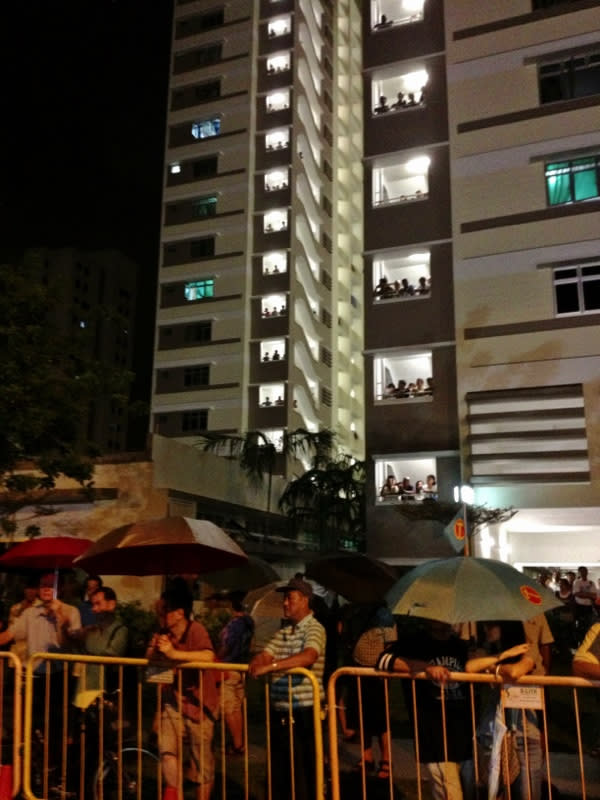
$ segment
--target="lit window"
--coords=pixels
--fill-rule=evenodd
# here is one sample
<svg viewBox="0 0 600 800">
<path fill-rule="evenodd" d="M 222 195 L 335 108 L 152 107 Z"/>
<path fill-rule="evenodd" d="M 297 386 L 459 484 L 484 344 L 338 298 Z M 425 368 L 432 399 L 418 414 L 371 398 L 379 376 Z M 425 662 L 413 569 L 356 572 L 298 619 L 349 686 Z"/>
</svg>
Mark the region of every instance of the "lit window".
<svg viewBox="0 0 600 800">
<path fill-rule="evenodd" d="M 545 174 L 548 201 L 549 205 L 558 205 L 587 200 L 599 197 L 599 176 L 600 156 L 588 156 L 571 160 L 551 163 L 546 165 Z"/>
<path fill-rule="evenodd" d="M 262 258 L 262 271 L 264 275 L 275 275 L 287 271 L 287 253 L 284 251 L 271 251 L 271 252 L 264 254 Z"/>
<path fill-rule="evenodd" d="M 373 168 L 373 205 L 377 206 L 400 202 L 412 201 L 426 198 L 428 194 L 428 172 L 430 161 L 429 156 L 418 156 L 405 162 L 391 163 Z"/>
<path fill-rule="evenodd" d="M 553 277 L 556 311 L 556 315 L 567 315 L 582 314 L 600 311 L 600 263 L 597 264 L 555 268 L 553 272 Z"/>
<path fill-rule="evenodd" d="M 184 296 L 187 301 L 194 301 L 214 297 L 214 292 L 215 282 L 214 278 L 207 279 L 190 282 L 185 284 L 184 291 Z"/>
<path fill-rule="evenodd" d="M 266 363 L 281 361 L 285 359 L 285 339 L 266 339 L 261 341 L 260 346 L 260 356 L 261 362 Z"/>
<path fill-rule="evenodd" d="M 419 502 L 429 499 L 434 500 L 438 499 L 437 466 L 435 458 L 412 458 L 409 456 L 401 458 L 381 458 L 375 460 L 375 494 L 378 503 Z"/>
<path fill-rule="evenodd" d="M 421 351 L 412 353 L 405 353 L 394 355 L 376 356 L 374 360 L 374 397 L 376 401 L 403 401 L 430 400 L 433 394 L 432 359 L 431 351 Z"/>
<path fill-rule="evenodd" d="M 425 69 L 414 69 L 409 72 L 390 75 L 389 70 L 375 76 L 371 86 L 373 113 L 380 115 L 385 112 L 403 110 L 420 106 L 425 102 L 425 90 L 429 75 Z"/>
<path fill-rule="evenodd" d="M 387 28 L 396 25 L 405 24 L 419 21 L 423 19 L 423 11 L 425 0 L 371 0 L 371 20 L 373 29 L 378 30 Z"/>
<path fill-rule="evenodd" d="M 268 27 L 268 36 L 271 38 L 288 34 L 291 30 L 291 18 L 287 16 L 269 22 Z"/>
<path fill-rule="evenodd" d="M 410 252 L 400 251 L 396 253 L 387 253 L 381 257 L 376 256 L 373 261 L 373 296 L 376 303 L 383 300 L 424 298 L 430 296 L 431 290 L 430 255 L 428 251 L 423 252 L 415 251 Z"/>
<path fill-rule="evenodd" d="M 266 134 L 265 139 L 265 146 L 268 151 L 284 149 L 289 146 L 289 129 L 281 129 L 279 130 L 273 130 Z"/>
<path fill-rule="evenodd" d="M 259 387 L 259 405 L 262 407 L 280 407 L 285 405 L 284 396 L 285 398 L 284 384 L 276 383 L 272 384 L 264 384 Z"/>
<path fill-rule="evenodd" d="M 265 174 L 265 189 L 268 191 L 275 191 L 288 187 L 288 175 L 287 170 L 273 170 Z"/>
<path fill-rule="evenodd" d="M 274 210 L 265 214 L 263 220 L 263 229 L 265 233 L 273 233 L 287 230 L 288 224 L 288 215 L 287 210 Z"/>
<path fill-rule="evenodd" d="M 219 117 L 207 120 L 199 121 L 193 123 L 191 129 L 192 136 L 196 139 L 201 139 L 213 137 L 219 135 L 221 126 L 221 121 Z"/>
<path fill-rule="evenodd" d="M 179 174 L 181 171 L 181 166 L 179 162 L 175 162 L 171 164 L 170 165 L 169 169 L 171 174 Z"/>
<path fill-rule="evenodd" d="M 268 74 L 273 74 L 288 70 L 290 69 L 290 57 L 289 52 L 285 54 L 271 57 L 267 59 L 267 70 Z"/>
<path fill-rule="evenodd" d="M 284 90 L 271 93 L 266 97 L 266 106 L 268 112 L 275 112 L 289 108 L 290 94 L 288 90 Z"/>
</svg>

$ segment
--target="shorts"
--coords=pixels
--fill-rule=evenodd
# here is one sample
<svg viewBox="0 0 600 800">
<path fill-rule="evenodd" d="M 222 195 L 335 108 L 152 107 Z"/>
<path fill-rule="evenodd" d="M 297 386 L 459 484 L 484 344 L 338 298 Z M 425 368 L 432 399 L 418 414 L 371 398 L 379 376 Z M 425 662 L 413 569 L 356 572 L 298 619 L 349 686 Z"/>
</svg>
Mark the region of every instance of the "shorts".
<svg viewBox="0 0 600 800">
<path fill-rule="evenodd" d="M 186 755 L 190 755 L 188 767 L 184 771 L 185 777 L 196 784 L 209 784 L 214 780 L 215 766 L 215 761 L 212 748 L 214 729 L 214 722 L 205 717 L 199 721 L 194 721 L 187 717 L 182 717 L 179 711 L 172 706 L 167 704 L 163 708 L 161 717 L 160 740 L 160 755 L 174 755 L 179 761 L 180 753 L 180 742 L 185 747 L 182 757 L 185 765 Z"/>
<path fill-rule="evenodd" d="M 231 714 L 242 709 L 244 699 L 245 689 L 243 677 L 240 672 L 230 671 L 227 678 L 222 682 L 221 689 L 222 708 L 224 714 Z"/>
</svg>

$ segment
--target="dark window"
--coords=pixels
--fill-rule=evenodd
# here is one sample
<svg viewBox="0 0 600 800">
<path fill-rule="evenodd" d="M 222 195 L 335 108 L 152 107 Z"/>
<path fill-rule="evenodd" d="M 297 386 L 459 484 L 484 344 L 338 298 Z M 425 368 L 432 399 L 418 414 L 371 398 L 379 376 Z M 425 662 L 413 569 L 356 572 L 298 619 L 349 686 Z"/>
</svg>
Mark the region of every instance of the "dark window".
<svg viewBox="0 0 600 800">
<path fill-rule="evenodd" d="M 205 31 L 222 25 L 224 24 L 224 8 L 213 10 L 202 15 L 201 22 L 201 29 Z"/>
<path fill-rule="evenodd" d="M 212 323 L 204 321 L 187 326 L 185 327 L 184 338 L 187 343 L 194 342 L 206 342 L 211 341 L 212 333 Z"/>
<path fill-rule="evenodd" d="M 205 66 L 217 63 L 221 60 L 222 54 L 222 44 L 219 43 L 209 45 L 198 50 L 194 53 L 196 64 L 199 66 Z"/>
<path fill-rule="evenodd" d="M 209 217 L 215 216 L 217 207 L 217 197 L 214 195 L 193 200 L 191 204 L 193 218 L 199 219 Z"/>
<path fill-rule="evenodd" d="M 208 237 L 196 240 L 190 242 L 190 256 L 193 258 L 201 258 L 214 256 L 215 252 L 215 237 Z"/>
<path fill-rule="evenodd" d="M 184 368 L 184 386 L 188 387 L 193 386 L 207 386 L 209 383 L 209 372 L 210 370 L 209 365 L 197 366 Z"/>
<path fill-rule="evenodd" d="M 194 161 L 192 168 L 194 178 L 201 178 L 213 176 L 217 174 L 218 164 L 218 156 L 212 156 L 210 157 L 204 158 Z"/>
<path fill-rule="evenodd" d="M 566 5 L 570 3 L 576 3 L 580 0 L 533 0 L 533 9 L 535 10 L 548 8 L 559 5 Z"/>
<path fill-rule="evenodd" d="M 554 269 L 553 275 L 556 310 L 556 315 L 596 313 L 600 310 L 600 264 L 559 268 Z"/>
<path fill-rule="evenodd" d="M 221 92 L 220 85 L 220 81 L 213 81 L 211 82 L 205 83 L 194 87 L 194 93 L 197 100 L 202 100 L 213 99 L 219 97 Z"/>
<path fill-rule="evenodd" d="M 589 156 L 566 161 L 556 162 L 546 165 L 545 173 L 548 201 L 549 205 L 556 205 L 582 201 L 599 197 L 600 182 L 599 178 L 600 156 Z"/>
<path fill-rule="evenodd" d="M 182 432 L 191 432 L 195 431 L 206 430 L 208 418 L 208 411 L 204 409 L 202 410 L 183 412 L 181 418 L 182 422 L 181 427 Z"/>
<path fill-rule="evenodd" d="M 553 63 L 540 65 L 539 72 L 540 100 L 542 104 L 552 102 L 588 96 L 600 93 L 600 51 L 592 53 L 578 55 Z"/>
</svg>

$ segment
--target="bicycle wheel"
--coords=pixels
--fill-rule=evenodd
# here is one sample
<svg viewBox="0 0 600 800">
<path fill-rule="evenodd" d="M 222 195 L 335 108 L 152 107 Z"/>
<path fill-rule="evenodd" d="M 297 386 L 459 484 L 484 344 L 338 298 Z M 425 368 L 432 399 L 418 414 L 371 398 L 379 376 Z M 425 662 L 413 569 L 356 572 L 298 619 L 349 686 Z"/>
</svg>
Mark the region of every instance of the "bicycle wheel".
<svg viewBox="0 0 600 800">
<path fill-rule="evenodd" d="M 130 747 L 122 749 L 120 760 L 115 752 L 107 754 L 102 765 L 98 769 L 94 778 L 93 796 L 95 800 L 158 800 L 159 796 L 158 773 L 158 756 L 147 750 Z"/>
</svg>

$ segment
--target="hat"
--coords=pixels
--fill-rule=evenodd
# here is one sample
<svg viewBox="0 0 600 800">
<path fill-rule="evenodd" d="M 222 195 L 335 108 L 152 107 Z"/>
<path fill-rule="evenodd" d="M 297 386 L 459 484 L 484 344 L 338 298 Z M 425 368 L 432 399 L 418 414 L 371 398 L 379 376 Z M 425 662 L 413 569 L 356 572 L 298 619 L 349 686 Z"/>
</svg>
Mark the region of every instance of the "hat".
<svg viewBox="0 0 600 800">
<path fill-rule="evenodd" d="M 309 598 L 311 598 L 313 594 L 313 589 L 311 584 L 302 579 L 294 577 L 290 579 L 287 585 L 276 588 L 276 591 L 283 593 L 291 591 L 297 591 Z"/>
</svg>

